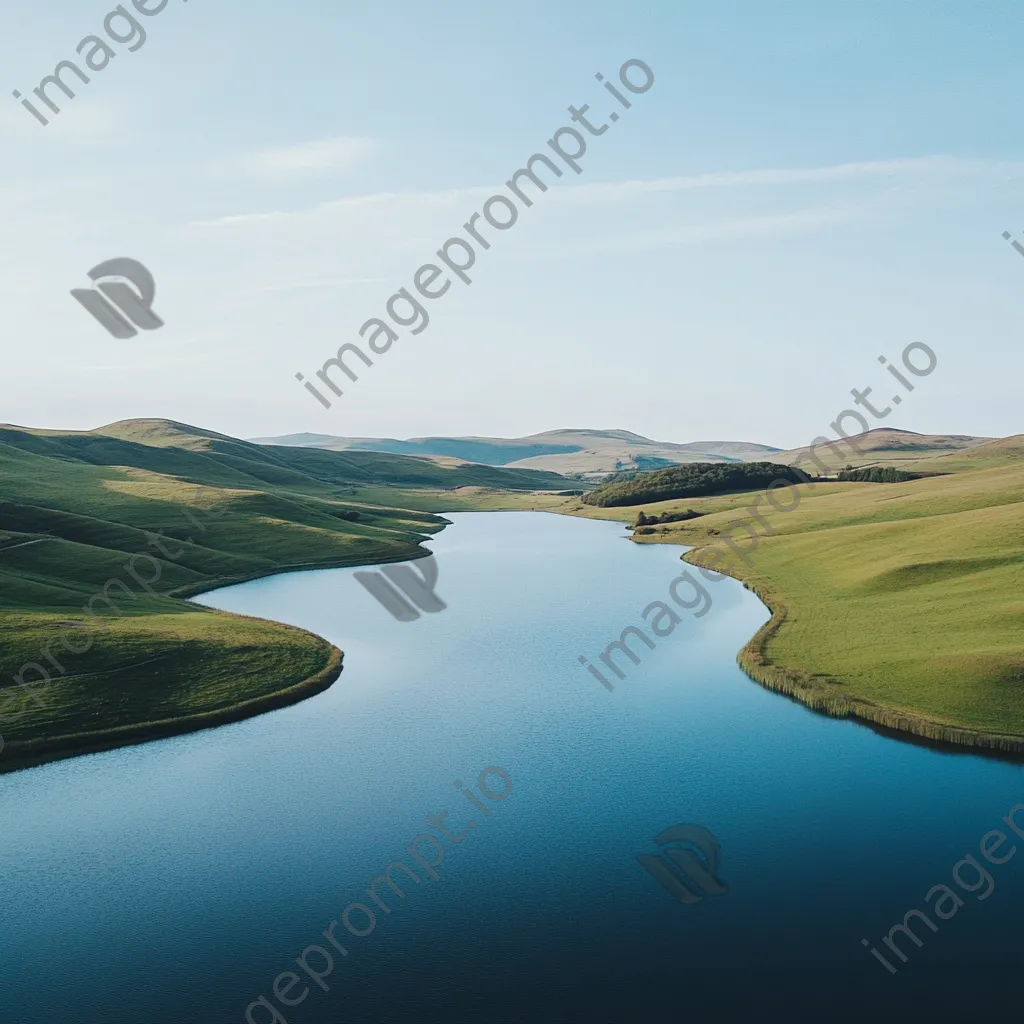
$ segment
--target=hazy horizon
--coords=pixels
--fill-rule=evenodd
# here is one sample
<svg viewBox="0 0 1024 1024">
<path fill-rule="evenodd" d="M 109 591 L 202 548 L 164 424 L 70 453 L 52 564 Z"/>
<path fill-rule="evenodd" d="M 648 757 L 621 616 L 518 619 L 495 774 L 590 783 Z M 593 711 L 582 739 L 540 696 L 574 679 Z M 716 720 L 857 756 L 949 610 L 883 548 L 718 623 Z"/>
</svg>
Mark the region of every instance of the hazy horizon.
<svg viewBox="0 0 1024 1024">
<path fill-rule="evenodd" d="M 806 446 L 816 438 L 809 437 L 802 443 L 783 447 L 761 438 L 733 437 L 702 437 L 688 438 L 666 437 L 650 437 L 624 427 L 550 427 L 530 434 L 512 435 L 488 435 L 476 433 L 450 434 L 413 434 L 403 437 L 391 435 L 354 435 L 332 434 L 319 431 L 295 431 L 278 434 L 258 434 L 243 436 L 217 430 L 202 423 L 191 423 L 171 417 L 143 416 L 139 417 L 127 417 L 89 427 L 55 427 L 30 423 L 0 423 L 0 428 L 48 431 L 57 433 L 78 432 L 88 433 L 126 422 L 163 421 L 221 434 L 251 443 L 272 443 L 276 440 L 305 436 L 312 438 L 353 441 L 420 441 L 437 439 L 503 441 L 515 441 L 555 434 L 589 433 L 597 435 L 630 434 L 644 441 L 674 445 L 725 444 L 763 446 L 782 452 Z M 999 440 L 1024 433 L 1018 430 L 1013 434 L 995 436 L 948 430 L 926 433 L 899 426 L 871 426 L 867 433 L 886 431 L 930 437 L 966 438 L 985 440 Z M 850 437 L 860 436 L 851 432 Z"/>
<path fill-rule="evenodd" d="M 903 429 L 1000 437 L 1020 432 L 1016 387 L 1024 362 L 1016 336 L 1024 263 L 1004 238 L 1024 200 L 1024 145 L 1014 134 L 1024 10 L 906 7 L 820 6 L 803 0 L 773 12 L 769 38 L 758 6 L 739 2 L 708 8 L 659 1 L 638 12 L 607 2 L 561 7 L 526 1 L 511 19 L 502 11 L 455 0 L 442 18 L 404 1 L 385 9 L 310 0 L 281 21 L 276 7 L 226 0 L 217 6 L 172 2 L 145 23 L 145 44 L 116 54 L 44 127 L 10 95 L 0 114 L 5 153 L 0 198 L 12 244 L 0 258 L 1 321 L 6 345 L 4 421 L 82 430 L 126 418 L 166 417 L 239 437 L 307 432 L 363 437 L 528 436 L 560 423 L 622 423 L 650 438 L 742 437 L 791 448 L 822 434 L 859 387 L 889 398 L 879 354 L 895 362 L 911 341 L 931 345 L 940 365 L 898 411 Z M 427 330 L 402 336 L 327 410 L 303 389 L 328 357 L 384 305 L 530 156 L 585 103 L 599 126 L 616 104 L 593 76 L 612 81 L 631 58 L 650 65 L 655 84 L 588 146 L 579 174 L 566 172 L 478 257 L 471 280 L 431 303 Z M 108 5 L 57 0 L 12 12 L 0 44 L 8 87 L 26 95 L 103 22 Z M 155 277 L 160 329 L 124 341 L 110 337 L 69 295 L 101 261 L 123 256 L 141 261 Z M 272 70 L 262 70 L 257 53 L 273 54 Z"/>
</svg>

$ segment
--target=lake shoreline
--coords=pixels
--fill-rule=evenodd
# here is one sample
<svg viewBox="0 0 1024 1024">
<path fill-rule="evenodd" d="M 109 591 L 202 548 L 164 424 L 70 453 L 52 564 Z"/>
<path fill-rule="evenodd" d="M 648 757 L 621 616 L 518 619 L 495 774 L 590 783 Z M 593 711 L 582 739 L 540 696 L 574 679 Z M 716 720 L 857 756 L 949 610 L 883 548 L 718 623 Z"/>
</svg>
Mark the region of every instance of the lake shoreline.
<svg viewBox="0 0 1024 1024">
<path fill-rule="evenodd" d="M 766 654 L 767 645 L 785 622 L 788 610 L 782 595 L 751 579 L 746 579 L 734 569 L 726 573 L 717 563 L 713 569 L 739 582 L 758 597 L 772 616 L 736 654 L 736 661 L 750 679 L 770 691 L 794 700 L 809 710 L 828 717 L 846 719 L 886 737 L 945 753 L 972 754 L 1011 763 L 1024 763 L 1024 736 L 984 731 L 936 720 L 911 712 L 889 708 L 860 698 L 847 697 L 841 693 L 842 680 L 815 676 L 802 670 L 773 662 Z M 573 518 L 617 522 L 632 531 L 633 508 L 572 505 L 573 499 L 569 499 L 560 507 L 535 507 L 529 510 Z M 634 531 L 627 536 L 634 543 L 667 544 L 682 548 L 681 560 L 700 567 L 701 543 L 687 544 L 676 535 L 658 530 L 639 540 Z M 503 510 L 490 508 L 461 508 L 462 512 L 494 512 Z M 507 511 L 527 510 L 520 506 L 512 506 Z"/>
<path fill-rule="evenodd" d="M 770 612 L 770 618 L 735 654 L 737 664 L 752 681 L 770 691 L 789 698 L 825 717 L 848 719 L 888 737 L 943 752 L 973 754 L 1014 762 L 1024 761 L 1024 737 L 973 730 L 841 694 L 842 681 L 774 662 L 767 654 L 768 645 L 787 620 L 788 608 L 782 596 L 766 586 L 715 566 L 715 570 L 734 579 L 756 595 Z M 329 688 L 342 674 L 344 653 L 331 644 L 327 664 L 312 676 L 292 686 L 218 710 L 164 720 L 6 745 L 0 758 L 0 775 L 70 758 L 199 731 L 249 719 L 300 702 Z M 424 557 L 431 552 L 417 545 L 412 550 L 358 562 L 348 559 L 280 568 L 245 578 L 224 578 L 212 587 L 180 588 L 170 596 L 188 600 L 233 586 L 283 574 L 369 566 Z M 676 536 L 644 537 L 644 543 L 672 544 L 682 549 L 680 559 L 698 567 L 702 566 L 700 546 L 686 546 Z M 617 515 L 579 514 L 572 509 L 538 508 L 531 510 L 581 519 L 623 522 Z M 452 524 L 449 519 L 430 535 L 436 535 Z M 496 512 L 501 510 L 481 509 L 460 511 Z M 638 538 L 631 532 L 628 538 L 635 543 Z"/>
<path fill-rule="evenodd" d="M 796 668 L 775 663 L 766 653 L 770 640 L 784 626 L 789 609 L 781 596 L 764 585 L 729 572 L 722 572 L 742 583 L 761 600 L 771 613 L 771 617 L 736 654 L 737 663 L 751 679 L 770 691 L 789 697 L 813 711 L 828 717 L 853 720 L 889 737 L 918 742 L 937 750 L 973 752 L 1016 762 L 1024 760 L 1024 738 L 1012 735 L 986 732 L 941 722 L 909 712 L 892 709 L 858 698 L 848 697 L 839 692 L 842 680 L 821 677 Z M 690 547 L 681 556 L 682 560 L 699 567 L 703 565 L 700 548 Z"/>
<path fill-rule="evenodd" d="M 340 676 L 343 670 L 344 652 L 319 635 L 275 621 L 275 626 L 295 631 L 328 645 L 327 662 L 316 673 L 295 684 L 221 708 L 173 718 L 132 724 L 101 730 L 62 734 L 58 737 L 6 742 L 0 748 L 0 776 L 14 772 L 76 757 L 196 732 L 242 721 L 299 703 L 328 689 Z M 163 596 L 192 603 L 194 599 L 230 587 L 297 572 L 324 571 L 339 568 L 360 568 L 425 557 L 431 553 L 417 544 L 405 551 L 380 552 L 370 561 L 356 561 L 350 558 L 325 560 L 324 564 L 297 565 L 273 568 L 268 571 L 242 577 L 222 577 L 211 587 L 208 580 L 198 585 L 176 588 Z M 443 530 L 451 522 L 445 521 L 436 532 Z"/>
<path fill-rule="evenodd" d="M 710 567 L 702 562 L 701 553 L 708 542 L 707 538 L 682 538 L 669 527 L 638 537 L 632 522 L 636 509 L 631 507 L 574 507 L 566 502 L 567 506 L 535 509 L 576 518 L 618 521 L 633 532 L 628 536 L 633 543 L 670 544 L 683 548 L 682 560 L 696 566 L 712 569 L 740 582 L 760 599 L 771 614 L 770 618 L 736 654 L 736 661 L 747 676 L 766 689 L 798 702 L 810 710 L 828 717 L 847 719 L 887 737 L 946 753 L 968 753 L 1012 763 L 1024 763 L 1024 735 L 992 732 L 929 718 L 914 712 L 887 707 L 864 699 L 844 695 L 841 688 L 847 684 L 840 678 L 813 674 L 797 668 L 776 663 L 766 654 L 767 646 L 786 621 L 788 609 L 783 595 L 760 581 L 745 577 L 734 563 L 727 572 L 717 563 Z"/>
<path fill-rule="evenodd" d="M 327 664 L 311 676 L 291 686 L 220 709 L 170 719 L 136 724 L 92 732 L 68 734 L 52 739 L 42 739 L 21 743 L 13 742 L 6 744 L 0 757 L 0 775 L 89 754 L 131 746 L 244 721 L 301 702 L 326 690 L 340 677 L 343 669 L 344 652 L 330 644 Z"/>
</svg>

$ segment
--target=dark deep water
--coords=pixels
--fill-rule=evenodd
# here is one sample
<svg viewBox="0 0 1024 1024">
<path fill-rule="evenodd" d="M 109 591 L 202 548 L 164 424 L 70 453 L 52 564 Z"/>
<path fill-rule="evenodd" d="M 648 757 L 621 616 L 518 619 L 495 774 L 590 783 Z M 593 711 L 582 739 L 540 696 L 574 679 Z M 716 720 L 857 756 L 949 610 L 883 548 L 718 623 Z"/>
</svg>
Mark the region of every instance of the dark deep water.
<svg viewBox="0 0 1024 1024">
<path fill-rule="evenodd" d="M 1019 1012 L 1024 894 L 1024 849 L 999 866 L 980 856 L 981 837 L 999 827 L 1011 837 L 993 855 L 1024 844 L 1000 819 L 1024 797 L 1022 768 L 977 757 L 934 752 L 815 714 L 752 683 L 735 666 L 735 652 L 768 616 L 760 602 L 732 579 L 707 585 L 714 605 L 700 620 L 689 613 L 609 694 L 576 662 L 580 653 L 592 660 L 654 600 L 668 601 L 668 585 L 685 567 L 676 548 L 630 545 L 621 526 L 528 513 L 462 514 L 433 542 L 446 610 L 406 623 L 393 620 L 346 570 L 298 573 L 222 590 L 203 599 L 213 606 L 298 624 L 326 636 L 346 651 L 346 669 L 331 690 L 298 706 L 223 728 L 0 777 L 0 876 L 4 881 L 0 941 L 2 1019 L 25 1024 L 238 1024 L 261 994 L 278 1012 L 255 1007 L 252 1020 L 310 1024 L 346 1021 L 485 1022 L 955 1020 Z M 728 891 L 687 905 L 675 901 L 635 860 L 658 852 L 654 835 L 681 822 L 710 829 L 722 847 L 718 876 Z M 406 848 L 419 833 L 440 834 L 426 816 L 443 812 L 460 842 L 444 841 L 435 882 L 419 867 L 420 885 L 393 871 L 407 898 L 378 887 L 390 915 L 369 900 L 365 888 L 395 859 L 417 868 Z M 325 985 L 278 983 L 293 1008 L 274 997 L 274 982 L 310 944 L 332 948 L 322 933 L 334 920 L 339 951 Z M 513 782 L 506 800 L 482 800 L 487 817 L 458 792 L 488 766 L 500 766 Z M 939 931 L 910 920 L 923 945 L 897 935 L 905 965 L 880 940 L 912 907 L 927 911 Z M 964 901 L 949 921 L 934 914 L 924 894 L 945 883 Z M 353 902 L 377 910 L 373 933 L 356 938 L 341 921 Z M 969 853 L 991 873 L 991 893 L 966 864 L 956 885 L 952 867 Z M 892 976 L 859 942 L 864 936 L 900 969 Z M 362 932 L 369 920 L 355 907 L 348 922 Z M 484 780 L 498 794 L 504 785 L 494 773 Z"/>
</svg>

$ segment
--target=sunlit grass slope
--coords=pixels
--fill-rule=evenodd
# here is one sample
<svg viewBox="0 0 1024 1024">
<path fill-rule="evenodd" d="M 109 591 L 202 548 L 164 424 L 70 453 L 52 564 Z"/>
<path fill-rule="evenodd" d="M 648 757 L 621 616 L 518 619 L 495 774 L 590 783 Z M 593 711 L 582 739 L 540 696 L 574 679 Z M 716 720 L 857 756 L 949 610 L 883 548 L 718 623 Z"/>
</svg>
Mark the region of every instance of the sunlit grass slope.
<svg viewBox="0 0 1024 1024">
<path fill-rule="evenodd" d="M 802 486 L 800 507 L 783 514 L 762 501 L 759 507 L 774 535 L 754 523 L 762 538 L 744 562 L 720 542 L 724 531 L 747 516 L 743 511 L 758 495 L 731 497 L 731 509 L 712 511 L 710 503 L 685 502 L 710 515 L 660 529 L 638 540 L 667 540 L 696 546 L 686 559 L 703 563 L 715 548 L 727 552 L 720 566 L 750 584 L 774 610 L 773 620 L 741 651 L 740 662 L 758 680 L 830 713 L 849 714 L 931 738 L 1001 749 L 1024 750 L 1024 437 L 1018 436 L 950 455 L 924 460 L 912 468 L 951 474 L 900 484 L 855 483 Z M 731 530 L 739 548 L 749 544 L 743 530 Z"/>
<path fill-rule="evenodd" d="M 167 421 L 133 421 L 82 434 L 0 427 L 0 716 L 4 743 L 0 769 L 228 721 L 294 701 L 330 685 L 341 670 L 341 653 L 322 639 L 292 627 L 215 612 L 181 599 L 219 585 L 300 568 L 365 564 L 408 558 L 422 552 L 420 542 L 445 524 L 434 515 L 392 507 L 387 498 L 399 485 L 412 495 L 423 486 L 566 486 L 560 476 L 499 468 L 439 464 L 403 456 L 265 448 Z M 69 653 L 59 638 L 64 622 L 89 618 L 83 609 L 114 578 L 126 585 L 108 590 L 117 612 L 103 601 L 93 602 L 94 643 L 81 654 Z M 14 685 L 14 676 L 32 661 L 48 671 L 53 681 L 30 692 Z M 357 487 L 378 488 L 375 504 L 351 500 Z M 65 634 L 73 648 L 84 649 L 90 636 L 81 631 Z M 126 568 L 140 551 L 134 567 L 152 594 Z M 34 682 L 41 675 L 32 669 L 24 677 Z"/>
<path fill-rule="evenodd" d="M 693 547 L 685 559 L 705 564 L 714 551 L 725 553 L 716 566 L 743 580 L 772 607 L 773 618 L 739 653 L 739 662 L 754 679 L 826 713 L 856 717 L 921 737 L 994 750 L 1024 752 L 1024 436 L 1016 436 L 902 464 L 909 471 L 942 474 L 900 484 L 822 482 L 799 486 L 800 504 L 790 512 L 773 511 L 761 492 L 672 500 L 618 508 L 594 508 L 574 497 L 486 493 L 467 488 L 448 496 L 423 491 L 418 508 L 526 508 L 634 522 L 641 509 L 651 516 L 690 508 L 705 514 L 698 519 L 652 527 L 633 535 L 639 543 L 669 542 Z M 758 509 L 771 531 L 753 521 L 759 540 L 754 548 L 739 522 L 751 519 L 746 509 L 760 499 Z M 748 558 L 742 561 L 722 541 L 732 536 Z"/>
</svg>

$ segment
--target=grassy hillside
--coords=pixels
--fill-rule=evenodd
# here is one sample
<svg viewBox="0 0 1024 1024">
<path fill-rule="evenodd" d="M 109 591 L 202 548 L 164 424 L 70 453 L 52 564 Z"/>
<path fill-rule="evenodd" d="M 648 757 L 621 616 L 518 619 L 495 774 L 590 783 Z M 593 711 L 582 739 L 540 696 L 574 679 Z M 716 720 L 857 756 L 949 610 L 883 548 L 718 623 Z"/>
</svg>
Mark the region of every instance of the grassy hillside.
<svg viewBox="0 0 1024 1024">
<path fill-rule="evenodd" d="M 563 489 L 567 481 L 555 473 L 467 464 L 454 459 L 413 458 L 405 455 L 365 451 L 334 451 L 297 447 L 281 447 L 256 444 L 164 420 L 129 420 L 103 427 L 89 433 L 60 435 L 64 443 L 88 452 L 100 448 L 108 437 L 142 446 L 137 457 L 144 460 L 152 457 L 152 448 L 176 449 L 182 469 L 195 468 L 198 460 L 215 462 L 222 471 L 235 470 L 251 479 L 267 483 L 296 485 L 299 489 L 325 484 L 357 485 L 363 483 L 416 487 L 448 487 L 474 486 L 525 489 Z M 160 459 L 167 460 L 172 453 L 165 451 Z M 121 447 L 119 457 L 123 458 L 125 450 Z"/>
<path fill-rule="evenodd" d="M 301 567 L 358 564 L 410 557 L 424 536 L 444 525 L 430 510 L 529 508 L 634 522 L 641 505 L 601 508 L 555 492 L 579 485 L 556 476 L 373 453 L 263 447 L 165 421 L 134 421 L 80 434 L 0 428 L 0 665 L 4 666 L 0 713 L 19 717 L 0 724 L 7 745 L 0 756 L 0 769 L 225 721 L 292 701 L 330 684 L 340 671 L 341 653 L 304 631 L 198 608 L 180 598 L 222 583 Z M 772 619 L 738 655 L 751 676 L 816 708 L 935 739 L 999 750 L 1024 749 L 1024 438 L 971 443 L 897 464 L 920 479 L 884 483 L 831 481 L 799 486 L 800 506 L 787 514 L 773 510 L 757 490 L 642 503 L 648 517 L 694 509 L 700 518 L 645 527 L 635 540 L 692 545 L 688 560 L 705 564 L 720 551 L 718 566 L 753 587 L 773 609 Z M 67 654 L 58 639 L 63 621 L 77 619 L 107 579 L 126 580 L 132 593 L 113 592 L 118 615 L 99 605 L 95 642 L 87 653 Z M 123 568 L 137 551 L 155 556 L 160 574 L 150 595 Z M 25 695 L 10 679 L 29 660 L 48 668 L 54 681 Z M 771 534 L 755 522 L 760 539 L 754 548 L 739 525 L 757 498 Z M 143 558 L 137 568 L 144 581 L 152 578 L 153 566 Z M 150 543 L 159 531 L 169 558 Z M 744 559 L 722 543 L 734 537 Z M 79 649 L 87 633 L 66 636 Z M 47 662 L 47 648 L 65 671 Z"/>
<path fill-rule="evenodd" d="M 710 566 L 713 552 L 721 552 L 718 567 L 744 580 L 771 606 L 774 617 L 740 653 L 740 664 L 757 680 L 826 712 L 860 718 L 929 738 L 994 749 L 1024 752 L 1024 435 L 907 465 L 908 471 L 949 474 L 900 483 L 833 483 L 799 487 L 800 505 L 790 512 L 778 512 L 761 499 L 759 508 L 774 535 L 752 523 L 761 538 L 754 548 L 737 524 L 750 516 L 743 510 L 760 495 L 730 495 L 727 508 L 713 506 L 722 499 L 685 502 L 707 515 L 692 521 L 660 527 L 639 541 L 662 540 L 695 546 L 686 560 Z M 647 507 L 648 513 L 681 509 L 681 502 Z M 722 542 L 732 536 L 740 556 Z"/>
<path fill-rule="evenodd" d="M 0 731 L 4 738 L 0 771 L 80 750 L 94 749 L 227 721 L 302 698 L 330 684 L 341 670 L 341 653 L 321 639 L 298 629 L 200 608 L 181 599 L 215 586 L 299 568 L 365 564 L 414 557 L 423 538 L 445 525 L 437 516 L 391 507 L 385 501 L 398 485 L 413 495 L 418 487 L 565 487 L 566 480 L 545 474 L 429 462 L 400 456 L 269 449 L 168 421 L 130 421 L 86 433 L 0 428 Z M 382 500 L 375 504 L 350 500 L 355 489 L 376 487 Z M 31 662 L 23 681 L 35 683 L 48 673 L 53 682 L 22 688 L 15 678 Z M 63 624 L 86 620 L 90 629 L 71 631 L 61 642 Z"/>
<path fill-rule="evenodd" d="M 868 466 L 890 466 L 905 468 L 910 463 L 968 450 L 994 440 L 990 438 L 962 435 L 923 435 L 915 432 L 886 427 L 873 429 L 861 434 L 852 436 L 848 441 L 835 442 L 835 448 L 822 444 L 817 446 L 815 453 L 819 460 L 830 470 L 838 470 L 850 465 L 856 468 Z M 808 447 L 804 447 L 762 456 L 767 461 L 800 466 L 810 472 L 814 472 Z"/>
<path fill-rule="evenodd" d="M 788 513 L 773 510 L 760 491 L 643 503 L 646 516 L 697 511 L 701 518 L 645 527 L 633 537 L 639 543 L 673 543 L 693 547 L 683 558 L 739 577 L 772 607 L 772 619 L 739 653 L 740 664 L 755 680 L 825 713 L 846 716 L 931 740 L 996 751 L 1024 754 L 1024 434 L 900 464 L 907 472 L 928 474 L 911 481 L 884 483 L 831 481 L 799 486 L 800 505 Z M 434 505 L 439 496 L 422 492 L 419 508 L 529 508 L 633 523 L 641 506 L 596 507 L 565 496 L 484 493 L 467 488 Z M 747 507 L 756 503 L 772 534 L 755 521 L 751 525 L 759 537 L 755 548 L 740 523 L 751 519 Z M 731 537 L 743 559 L 723 543 Z M 783 505 L 791 500 L 784 489 L 776 496 Z"/>
</svg>

